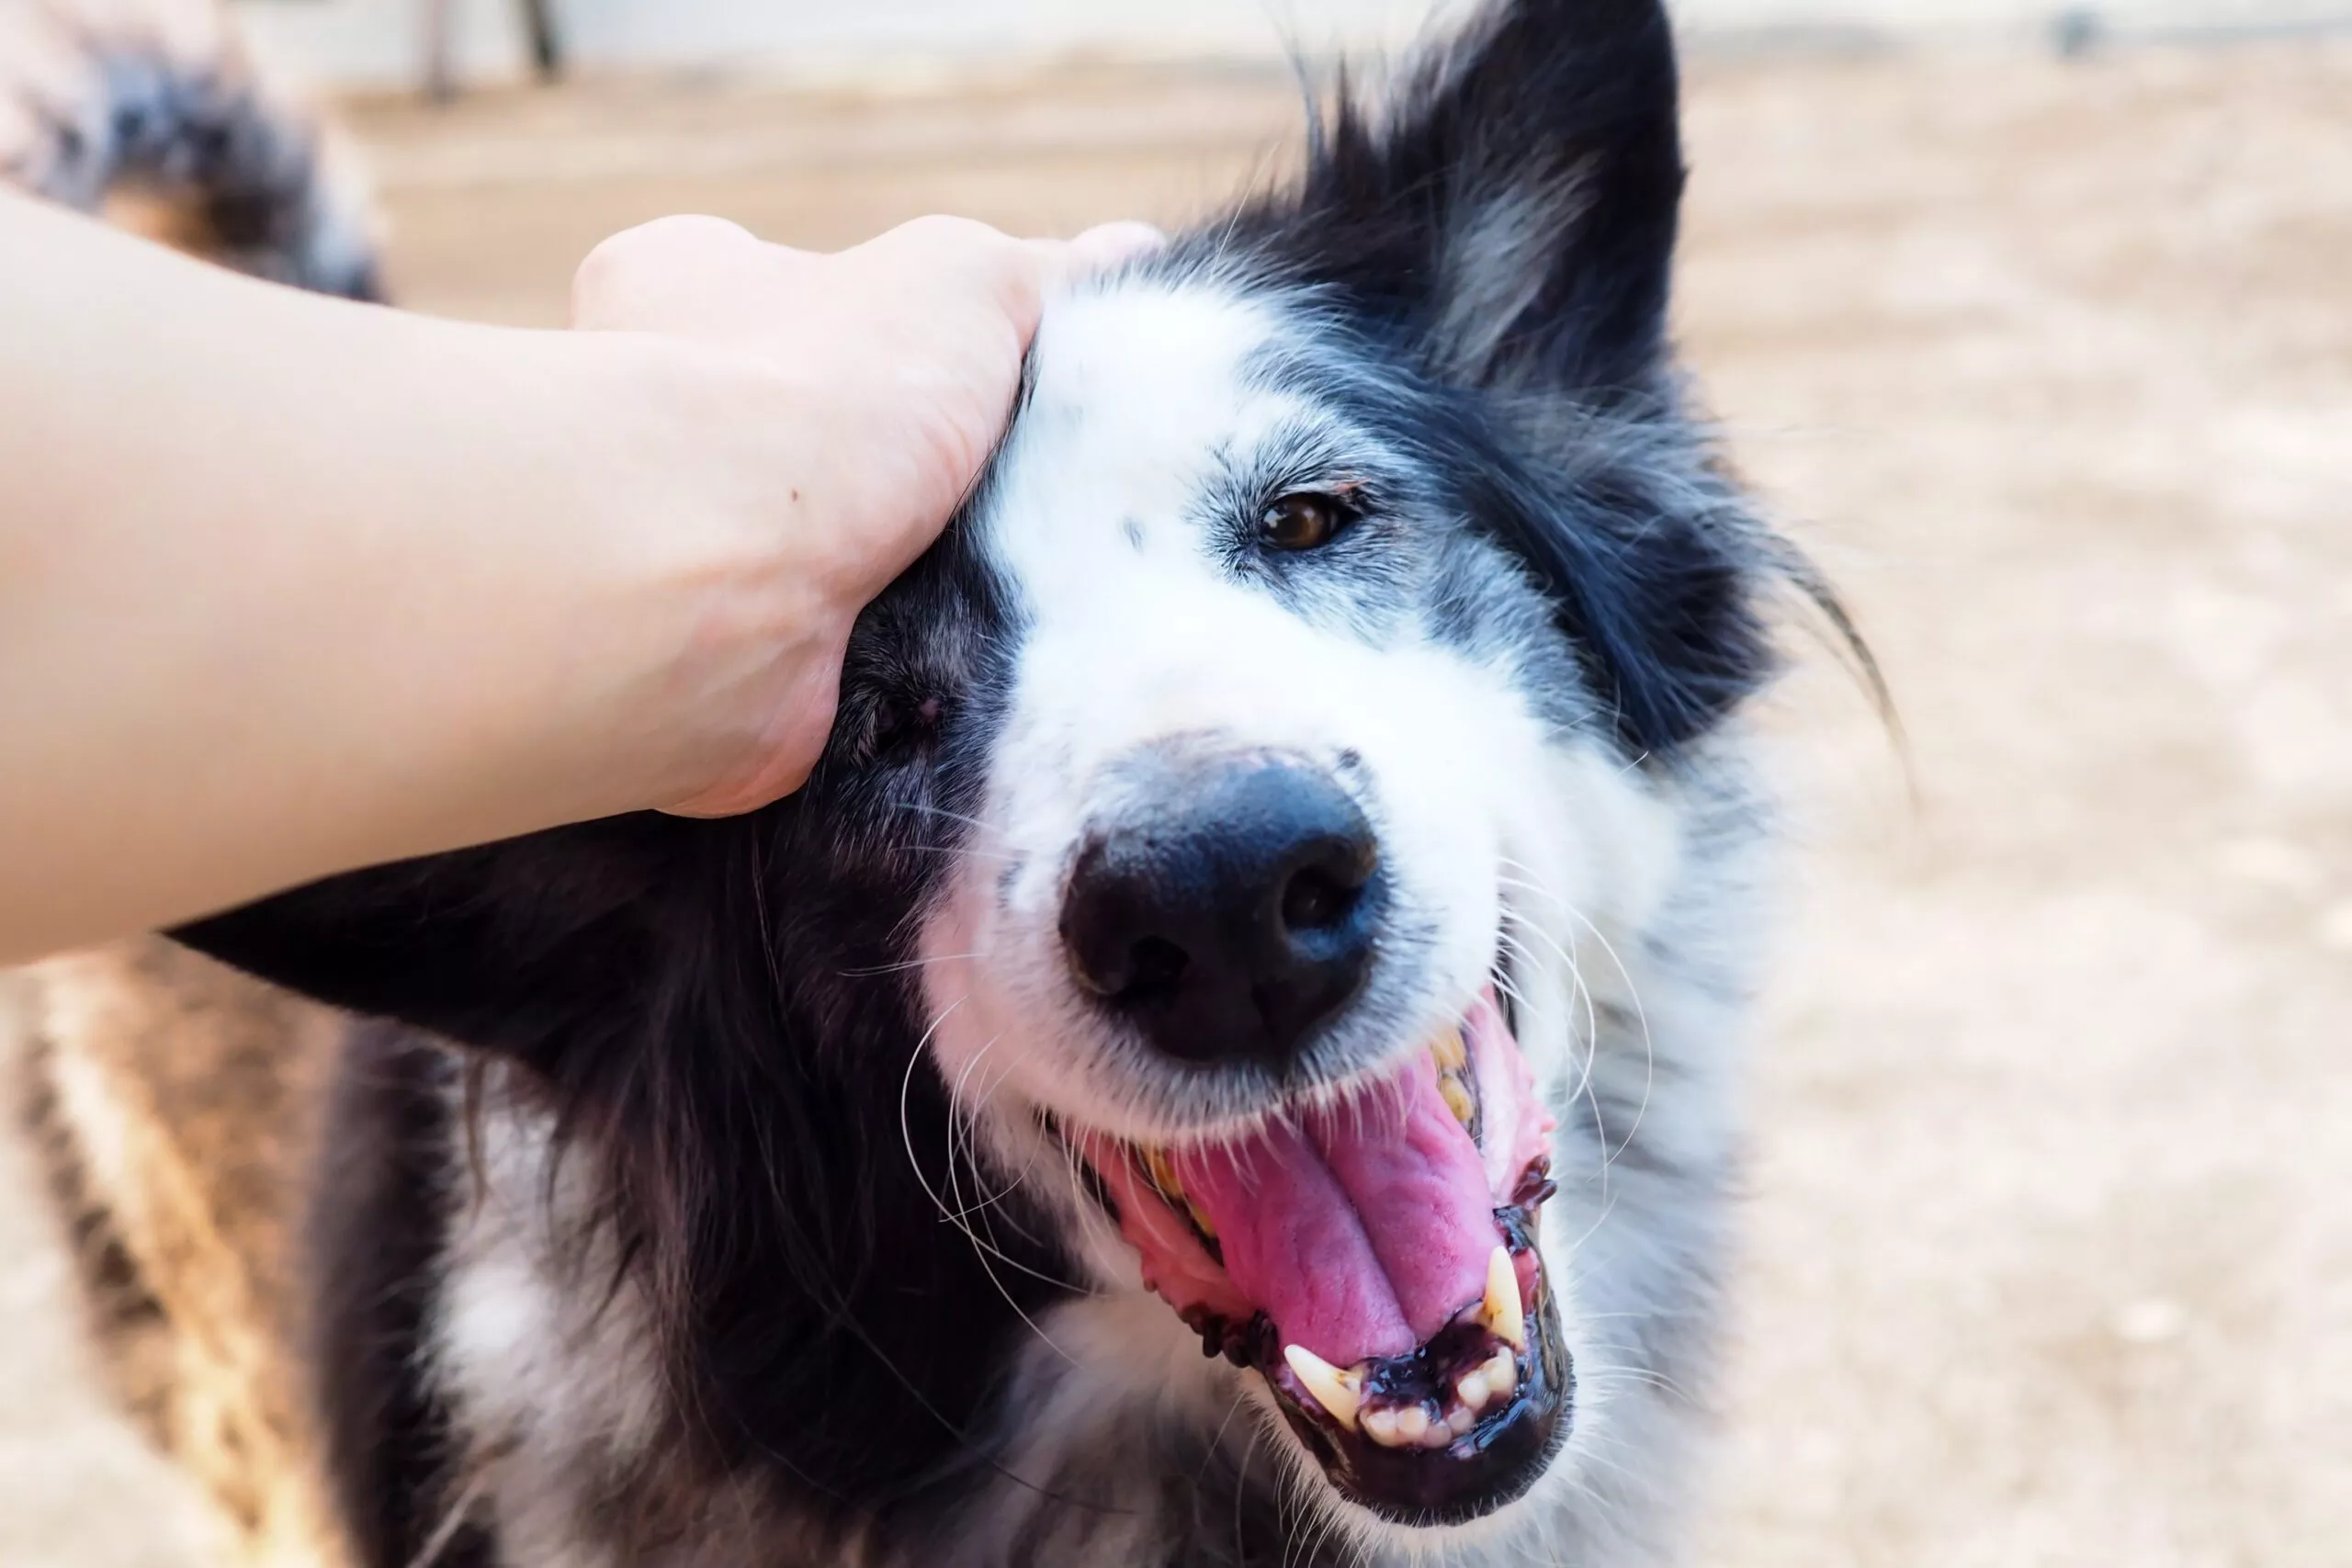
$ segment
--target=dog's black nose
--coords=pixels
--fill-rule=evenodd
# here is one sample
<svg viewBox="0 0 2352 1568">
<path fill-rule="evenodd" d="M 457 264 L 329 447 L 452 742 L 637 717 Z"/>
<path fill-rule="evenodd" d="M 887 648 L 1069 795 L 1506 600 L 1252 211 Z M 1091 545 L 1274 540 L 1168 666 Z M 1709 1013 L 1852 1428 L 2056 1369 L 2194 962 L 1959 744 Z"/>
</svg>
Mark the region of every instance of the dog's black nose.
<svg viewBox="0 0 2352 1568">
<path fill-rule="evenodd" d="M 1303 763 L 1254 758 L 1157 777 L 1144 804 L 1091 832 L 1076 861 L 1063 906 L 1059 930 L 1078 978 L 1170 1055 L 1194 1063 L 1247 1057 L 1280 1066 L 1300 1053 L 1317 1025 L 1354 997 L 1368 973 L 1382 897 L 1376 840 L 1362 810 L 1327 773 Z"/>
</svg>

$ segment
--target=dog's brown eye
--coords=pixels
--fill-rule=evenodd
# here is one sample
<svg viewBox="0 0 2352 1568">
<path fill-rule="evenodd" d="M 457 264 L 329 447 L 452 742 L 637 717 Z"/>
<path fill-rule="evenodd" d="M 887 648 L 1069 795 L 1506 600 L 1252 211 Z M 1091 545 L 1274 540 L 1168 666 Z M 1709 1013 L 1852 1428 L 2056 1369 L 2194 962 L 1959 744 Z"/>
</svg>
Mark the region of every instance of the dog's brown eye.
<svg viewBox="0 0 2352 1568">
<path fill-rule="evenodd" d="M 1314 549 L 1327 544 L 1355 516 L 1352 509 L 1336 496 L 1316 492 L 1298 492 L 1283 496 L 1268 507 L 1261 518 L 1261 536 L 1270 547 L 1287 552 Z"/>
</svg>

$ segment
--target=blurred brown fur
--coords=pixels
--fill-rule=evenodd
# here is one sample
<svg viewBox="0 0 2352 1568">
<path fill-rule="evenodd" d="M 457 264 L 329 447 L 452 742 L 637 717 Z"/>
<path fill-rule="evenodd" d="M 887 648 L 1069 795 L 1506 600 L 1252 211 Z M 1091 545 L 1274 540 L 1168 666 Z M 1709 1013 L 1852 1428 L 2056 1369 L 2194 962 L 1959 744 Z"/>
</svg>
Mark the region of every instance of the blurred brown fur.
<svg viewBox="0 0 2352 1568">
<path fill-rule="evenodd" d="M 201 1482 L 225 1517 L 243 1564 L 322 1565 L 343 1562 L 316 1466 L 293 1281 L 307 1173 L 315 1159 L 323 1084 L 342 1023 L 338 1015 L 244 977 L 157 938 L 51 961 L 34 971 L 34 1035 L 25 1065 L 24 1107 L 74 1242 L 95 1336 L 121 1395 L 158 1443 Z"/>
</svg>

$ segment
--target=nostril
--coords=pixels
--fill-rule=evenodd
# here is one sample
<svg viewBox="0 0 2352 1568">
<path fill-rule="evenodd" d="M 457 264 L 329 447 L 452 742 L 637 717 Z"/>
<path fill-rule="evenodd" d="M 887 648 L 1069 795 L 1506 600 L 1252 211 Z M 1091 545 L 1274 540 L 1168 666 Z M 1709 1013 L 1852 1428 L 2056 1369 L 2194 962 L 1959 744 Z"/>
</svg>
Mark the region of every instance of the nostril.
<svg viewBox="0 0 2352 1568">
<path fill-rule="evenodd" d="M 1361 888 L 1345 886 L 1329 874 L 1312 867 L 1296 872 L 1283 890 L 1280 912 L 1284 929 L 1294 933 L 1326 931 L 1343 923 L 1352 912 L 1361 894 Z"/>
<path fill-rule="evenodd" d="M 1350 925 L 1378 865 L 1376 844 L 1368 831 L 1329 833 L 1308 840 L 1290 858 L 1288 873 L 1278 882 L 1276 908 L 1283 931 L 1294 936 L 1334 933 Z"/>
<path fill-rule="evenodd" d="M 1120 994 L 1125 1000 L 1147 1001 L 1170 996 L 1178 988 L 1189 963 L 1187 953 L 1174 942 L 1157 936 L 1146 936 L 1137 940 L 1131 948 L 1125 984 Z"/>
<path fill-rule="evenodd" d="M 1059 931 L 1077 981 L 1095 995 L 1120 1006 L 1142 1006 L 1171 1000 L 1181 988 L 1192 964 L 1181 920 L 1169 907 L 1157 857 L 1136 854 L 1137 842 L 1102 839 L 1091 842 L 1079 858 L 1064 902 Z"/>
</svg>

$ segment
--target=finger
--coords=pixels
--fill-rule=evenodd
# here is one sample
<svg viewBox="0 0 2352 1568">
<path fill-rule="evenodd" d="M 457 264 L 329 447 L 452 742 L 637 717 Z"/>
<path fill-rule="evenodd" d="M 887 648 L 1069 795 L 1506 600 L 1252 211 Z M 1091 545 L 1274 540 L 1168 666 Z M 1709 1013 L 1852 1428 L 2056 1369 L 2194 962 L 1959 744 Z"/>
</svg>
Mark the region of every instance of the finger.
<svg viewBox="0 0 2352 1568">
<path fill-rule="evenodd" d="M 1039 293 L 1049 293 L 1084 278 L 1110 272 L 1166 245 L 1166 236 L 1155 227 L 1139 221 L 1124 220 L 1095 226 L 1069 240 L 1031 240 L 1026 243 Z"/>
<path fill-rule="evenodd" d="M 980 268 L 1004 265 L 1008 257 L 1018 257 L 1022 243 L 980 220 L 933 213 L 907 220 L 840 254 L 864 256 L 876 263 L 928 269 Z"/>
<path fill-rule="evenodd" d="M 1065 245 L 1058 281 L 1113 270 L 1166 247 L 1168 236 L 1154 225 L 1136 220 L 1120 220 L 1094 226 L 1075 236 Z"/>
<path fill-rule="evenodd" d="M 1023 339 L 1034 330 L 1048 267 L 1035 243 L 1016 239 L 978 220 L 935 214 L 908 220 L 840 254 L 836 259 L 862 257 L 864 276 L 904 289 L 915 289 L 927 301 L 951 305 L 959 300 L 990 299 L 1014 324 Z"/>
<path fill-rule="evenodd" d="M 684 331 L 707 305 L 710 294 L 723 280 L 753 276 L 780 254 L 792 254 L 763 243 L 742 227 L 722 218 L 677 214 L 617 232 L 598 244 L 579 265 L 573 282 L 573 320 L 579 325 Z"/>
</svg>

